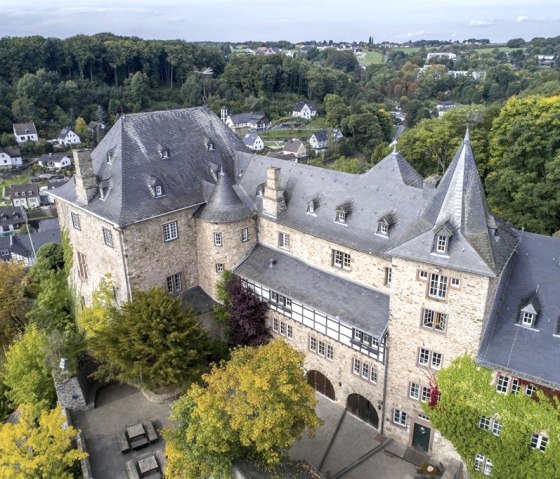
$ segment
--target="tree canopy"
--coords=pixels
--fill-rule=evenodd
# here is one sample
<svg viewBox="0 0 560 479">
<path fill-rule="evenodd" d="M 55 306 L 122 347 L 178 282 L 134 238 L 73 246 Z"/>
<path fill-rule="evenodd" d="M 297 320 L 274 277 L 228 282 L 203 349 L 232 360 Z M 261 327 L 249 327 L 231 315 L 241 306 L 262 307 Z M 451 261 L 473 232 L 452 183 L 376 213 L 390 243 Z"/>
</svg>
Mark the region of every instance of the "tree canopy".
<svg viewBox="0 0 560 479">
<path fill-rule="evenodd" d="M 0 346 L 7 346 L 18 334 L 22 333 L 27 322 L 26 318 L 26 314 L 31 304 L 25 294 L 26 272 L 23 265 L 17 262 L 0 260 L 0 302 Z"/>
<path fill-rule="evenodd" d="M 232 353 L 231 360 L 215 366 L 210 373 L 203 376 L 204 385 L 193 384 L 188 393 L 174 404 L 172 418 L 178 422 L 171 430 L 166 431 L 166 454 L 169 460 L 167 474 L 171 478 L 197 479 L 211 476 L 217 479 L 232 478 L 231 465 L 233 460 L 244 458 L 251 459 L 271 468 L 287 457 L 287 452 L 293 441 L 299 438 L 305 429 L 315 430 L 319 422 L 314 409 L 315 401 L 314 390 L 307 384 L 303 364 L 303 354 L 296 351 L 280 340 L 275 340 L 263 346 L 239 348 Z"/>
<path fill-rule="evenodd" d="M 42 411 L 37 419 L 32 407 L 22 404 L 18 409 L 17 424 L 8 423 L 0 425 L 0 479 L 70 479 L 74 477 L 70 469 L 76 461 L 85 458 L 87 454 L 76 449 L 72 449 L 72 442 L 79 432 L 71 426 L 64 427 L 65 420 L 59 407 L 49 411 Z"/>
<path fill-rule="evenodd" d="M 520 392 L 516 394 L 498 394 L 492 383 L 492 371 L 477 366 L 472 358 L 464 356 L 453 361 L 451 365 L 437 374 L 437 387 L 440 392 L 440 401 L 433 407 L 425 403 L 424 411 L 428 414 L 433 425 L 450 441 L 466 463 L 470 475 L 474 478 L 487 477 L 475 469 L 475 455 L 483 456 L 492 463 L 491 477 L 501 479 L 535 477 L 549 478 L 560 477 L 560 400 L 539 390 L 531 397 Z M 551 438 L 543 452 L 534 449 L 530 444 L 534 433 Z"/>
<path fill-rule="evenodd" d="M 101 362 L 97 377 L 102 378 L 112 378 L 125 382 L 130 382 L 151 390 L 171 385 L 188 383 L 192 379 L 197 378 L 205 364 L 207 339 L 192 310 L 185 310 L 180 299 L 175 298 L 161 289 L 136 292 L 133 300 L 122 305 L 121 310 L 116 312 L 112 321 L 105 327 L 99 329 L 89 340 L 89 348 L 92 355 Z"/>
</svg>

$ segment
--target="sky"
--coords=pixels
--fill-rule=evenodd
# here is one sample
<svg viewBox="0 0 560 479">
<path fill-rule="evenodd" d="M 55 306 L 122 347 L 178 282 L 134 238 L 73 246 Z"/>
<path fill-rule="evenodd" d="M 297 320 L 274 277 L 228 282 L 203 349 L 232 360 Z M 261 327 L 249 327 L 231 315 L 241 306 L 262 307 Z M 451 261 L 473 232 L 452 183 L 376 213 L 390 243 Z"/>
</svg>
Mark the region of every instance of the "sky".
<svg viewBox="0 0 560 479">
<path fill-rule="evenodd" d="M 471 38 L 488 38 L 493 42 L 504 42 L 512 38 L 550 37 L 560 35 L 560 0 L 430 0 L 426 1 L 404 0 L 381 1 L 369 0 L 182 0 L 71 0 L 27 0 L 21 3 L 11 0 L 0 0 L 0 37 L 36 35 L 64 38 L 77 34 L 91 34 L 106 32 L 149 39 L 183 39 L 189 41 L 208 41 L 287 40 L 293 42 L 309 40 L 358 41 L 373 37 L 375 42 L 388 41 L 401 42 L 423 39 L 460 40 Z"/>
</svg>

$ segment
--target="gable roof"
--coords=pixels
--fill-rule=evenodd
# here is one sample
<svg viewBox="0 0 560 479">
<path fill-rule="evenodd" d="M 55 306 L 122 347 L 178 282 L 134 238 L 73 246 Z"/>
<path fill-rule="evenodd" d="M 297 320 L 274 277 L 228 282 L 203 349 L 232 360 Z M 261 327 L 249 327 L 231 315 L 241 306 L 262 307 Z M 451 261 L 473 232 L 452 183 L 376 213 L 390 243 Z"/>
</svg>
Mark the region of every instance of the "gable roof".
<svg viewBox="0 0 560 479">
<path fill-rule="evenodd" d="M 76 204 L 115 224 L 123 226 L 179 209 L 196 206 L 205 202 L 203 183 L 215 183 L 211 170 L 215 171 L 220 167 L 233 178 L 234 174 L 234 157 L 236 150 L 247 151 L 246 147 L 232 131 L 206 106 L 187 109 L 161 111 L 122 115 L 91 154 L 94 171 L 107 198 L 103 200 L 97 196 L 86 205 L 77 199 L 75 188 L 75 178 L 59 188 L 49 191 L 54 197 Z M 158 180 L 164 188 L 165 196 L 154 198 L 152 186 Z M 168 158 L 162 158 L 162 152 L 166 148 L 170 154 Z M 214 149 L 207 148 L 210 140 L 214 145 Z M 106 161 L 109 153 L 111 161 Z"/>
<path fill-rule="evenodd" d="M 506 270 L 497 293 L 494 307 L 484 332 L 478 355 L 477 363 L 507 372 L 560 390 L 560 371 L 558 364 L 560 349 L 560 296 L 557 291 L 560 280 L 560 239 L 536 234 L 517 231 L 520 239 L 515 252 Z M 524 327 L 519 324 L 520 312 L 528 303 L 532 303 L 533 308 L 538 315 L 535 328 Z"/>
<path fill-rule="evenodd" d="M 18 255 L 28 259 L 33 258 L 41 246 L 48 243 L 54 243 L 61 244 L 61 239 L 60 230 L 53 229 L 47 231 L 29 234 L 0 237 L 0 250 L 9 250 L 10 254 Z M 1 256 L 0 259 L 9 260 L 12 256 Z"/>
<path fill-rule="evenodd" d="M 283 151 L 290 153 L 297 153 L 302 146 L 305 150 L 305 147 L 301 141 L 297 139 L 293 139 L 286 142 L 283 148 Z"/>
<path fill-rule="evenodd" d="M 427 262 L 434 262 L 438 264 L 490 276 L 498 275 L 508 260 L 518 239 L 509 226 L 491 213 L 488 207 L 480 176 L 477 170 L 467 130 L 465 138 L 436 190 L 435 194 L 420 216 L 419 220 L 406 235 L 403 242 L 391 250 L 391 254 Z M 434 234 L 446 222 L 455 232 L 449 251 L 449 256 L 441 257 L 431 254 Z"/>
<path fill-rule="evenodd" d="M 0 207 L 0 227 L 12 225 L 16 225 L 25 223 L 25 212 L 21 206 L 15 207 L 8 206 L 10 207 Z"/>
<path fill-rule="evenodd" d="M 71 160 L 71 154 L 66 152 L 54 152 L 52 153 L 46 153 L 40 156 L 38 161 L 41 163 L 50 163 L 48 162 L 58 163 L 62 161 L 65 157 Z"/>
<path fill-rule="evenodd" d="M 307 105 L 310 110 L 316 110 L 316 109 L 315 105 L 309 102 L 302 102 L 300 101 L 294 106 L 293 111 L 301 112 L 306 105 Z"/>
<path fill-rule="evenodd" d="M 246 113 L 233 114 L 229 116 L 233 124 L 237 125 L 238 124 L 243 124 L 252 123 L 250 124 L 258 123 L 266 119 L 266 115 L 261 112 L 244 112 Z"/>
<path fill-rule="evenodd" d="M 32 183 L 27 184 L 19 185 L 12 185 L 10 188 L 10 198 L 21 197 L 25 196 L 26 197 L 35 197 L 39 195 L 39 190 L 37 185 Z M 24 195 L 21 194 L 24 193 Z M 16 195 L 17 192 L 17 197 Z"/>
<path fill-rule="evenodd" d="M 321 130 L 314 133 L 313 133 L 312 137 L 316 137 L 315 138 L 317 142 L 324 142 L 328 140 L 327 130 Z"/>
<path fill-rule="evenodd" d="M 17 124 L 13 124 L 13 128 L 16 135 L 33 135 L 31 134 L 37 135 L 37 131 L 35 126 L 34 123 L 15 123 Z"/>
<path fill-rule="evenodd" d="M 65 126 L 60 132 L 58 136 L 58 139 L 63 140 L 65 139 L 67 135 L 71 132 L 73 133 L 73 131 L 70 126 Z"/>
<path fill-rule="evenodd" d="M 17 157 L 21 157 L 21 152 L 20 148 L 16 147 L 8 147 L 6 148 L 0 147 L 0 153 L 5 153 L 12 158 Z"/>
<path fill-rule="evenodd" d="M 260 136 L 256 130 L 251 130 L 245 134 L 243 138 L 243 143 L 247 146 L 248 146 L 252 147 Z"/>
</svg>

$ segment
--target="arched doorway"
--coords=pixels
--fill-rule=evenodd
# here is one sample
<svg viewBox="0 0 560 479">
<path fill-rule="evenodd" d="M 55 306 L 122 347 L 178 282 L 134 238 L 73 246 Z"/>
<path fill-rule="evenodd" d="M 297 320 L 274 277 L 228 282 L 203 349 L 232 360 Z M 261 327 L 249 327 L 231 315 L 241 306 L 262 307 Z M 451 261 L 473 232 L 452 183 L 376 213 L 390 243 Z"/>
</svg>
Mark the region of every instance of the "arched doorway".
<svg viewBox="0 0 560 479">
<path fill-rule="evenodd" d="M 335 395 L 334 388 L 332 384 L 326 376 L 320 372 L 316 370 L 311 370 L 307 372 L 307 381 L 316 391 L 334 401 L 335 399 Z"/>
<path fill-rule="evenodd" d="M 352 394 L 348 396 L 347 403 L 347 411 L 376 428 L 378 428 L 379 418 L 376 410 L 373 404 L 364 397 L 359 394 Z"/>
</svg>

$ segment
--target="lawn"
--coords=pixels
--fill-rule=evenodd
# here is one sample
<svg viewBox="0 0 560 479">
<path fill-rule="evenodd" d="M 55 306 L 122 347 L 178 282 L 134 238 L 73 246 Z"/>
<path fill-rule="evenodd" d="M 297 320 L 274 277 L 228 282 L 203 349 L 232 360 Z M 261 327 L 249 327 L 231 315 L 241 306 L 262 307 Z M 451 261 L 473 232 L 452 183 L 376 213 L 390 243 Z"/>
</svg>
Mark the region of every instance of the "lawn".
<svg viewBox="0 0 560 479">
<path fill-rule="evenodd" d="M 383 62 L 383 54 L 377 51 L 368 51 L 366 52 L 365 53 L 365 59 L 363 64 L 367 66 L 373 64 L 382 64 Z"/>
<path fill-rule="evenodd" d="M 317 129 L 285 129 L 281 130 L 270 130 L 259 132 L 259 135 L 265 140 L 279 140 L 295 138 L 304 139 L 308 139 Z"/>
</svg>

